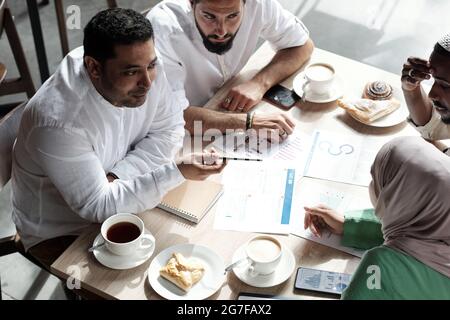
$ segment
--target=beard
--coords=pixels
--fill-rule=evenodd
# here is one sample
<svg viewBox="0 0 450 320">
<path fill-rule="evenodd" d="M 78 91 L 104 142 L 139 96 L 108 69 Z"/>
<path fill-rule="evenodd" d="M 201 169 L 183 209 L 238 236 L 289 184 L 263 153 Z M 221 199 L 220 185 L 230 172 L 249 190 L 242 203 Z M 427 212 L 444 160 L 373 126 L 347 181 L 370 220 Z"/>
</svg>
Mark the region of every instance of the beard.
<svg viewBox="0 0 450 320">
<path fill-rule="evenodd" d="M 438 113 L 441 117 L 441 120 L 444 124 L 449 125 L 450 123 L 450 110 L 445 106 L 441 103 L 437 101 L 432 101 L 433 107 Z M 437 109 L 444 109 L 444 111 L 440 111 Z"/>
<path fill-rule="evenodd" d="M 449 125 L 450 125 L 450 116 L 441 116 L 441 120 L 444 124 Z"/>
<path fill-rule="evenodd" d="M 203 33 L 199 27 L 197 23 L 196 22 L 197 28 L 203 40 L 203 43 L 206 49 L 211 52 L 216 54 L 221 55 L 227 52 L 232 48 L 234 39 L 237 33 L 233 34 L 226 34 L 225 38 L 226 37 L 230 37 L 228 41 L 223 43 L 215 43 L 209 40 L 212 39 L 217 39 L 217 36 L 213 35 L 208 36 Z"/>
</svg>

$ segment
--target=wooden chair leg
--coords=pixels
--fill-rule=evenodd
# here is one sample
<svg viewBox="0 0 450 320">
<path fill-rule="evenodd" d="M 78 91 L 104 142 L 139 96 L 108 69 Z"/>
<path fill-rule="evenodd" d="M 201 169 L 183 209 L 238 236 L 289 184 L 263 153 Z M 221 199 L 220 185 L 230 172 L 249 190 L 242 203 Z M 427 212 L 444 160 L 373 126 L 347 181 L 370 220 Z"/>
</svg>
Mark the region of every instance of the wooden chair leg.
<svg viewBox="0 0 450 320">
<path fill-rule="evenodd" d="M 118 7 L 117 2 L 116 0 L 107 0 L 108 7 L 110 8 L 114 8 Z"/>
<path fill-rule="evenodd" d="M 7 35 L 20 75 L 21 79 L 20 81 L 23 82 L 23 89 L 27 94 L 28 98 L 30 98 L 36 93 L 35 89 L 29 69 L 27 61 L 24 54 L 23 48 L 21 44 L 20 39 L 14 24 L 11 13 L 9 8 L 5 8 L 4 15 L 4 21 L 5 31 Z"/>
<path fill-rule="evenodd" d="M 55 0 L 55 7 L 58 24 L 59 34 L 60 38 L 63 57 L 65 57 L 69 52 L 69 47 L 67 31 L 65 17 L 63 2 L 62 0 Z"/>
</svg>

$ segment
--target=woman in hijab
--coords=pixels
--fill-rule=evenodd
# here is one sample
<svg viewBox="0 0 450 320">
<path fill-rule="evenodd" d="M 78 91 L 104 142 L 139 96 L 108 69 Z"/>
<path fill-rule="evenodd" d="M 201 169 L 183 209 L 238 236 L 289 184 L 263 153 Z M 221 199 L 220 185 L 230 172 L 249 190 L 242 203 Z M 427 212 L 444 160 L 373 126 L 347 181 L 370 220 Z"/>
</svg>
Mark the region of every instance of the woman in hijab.
<svg viewBox="0 0 450 320">
<path fill-rule="evenodd" d="M 363 249 L 372 249 L 366 252 L 348 287 L 342 295 L 342 299 L 450 299 L 450 158 L 420 137 L 396 138 L 382 147 L 373 163 L 371 171 L 372 179 L 369 190 L 374 209 L 350 212 L 344 215 L 324 206 L 305 208 L 305 229 L 308 228 L 319 237 L 324 229 L 342 235 L 342 244 Z"/>
</svg>

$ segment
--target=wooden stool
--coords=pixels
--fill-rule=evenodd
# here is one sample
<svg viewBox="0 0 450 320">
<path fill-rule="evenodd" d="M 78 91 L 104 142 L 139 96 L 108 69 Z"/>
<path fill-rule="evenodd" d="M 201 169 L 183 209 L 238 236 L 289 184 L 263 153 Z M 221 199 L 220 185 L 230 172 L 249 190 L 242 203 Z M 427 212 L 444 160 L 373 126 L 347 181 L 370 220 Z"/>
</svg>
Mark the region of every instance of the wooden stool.
<svg viewBox="0 0 450 320">
<path fill-rule="evenodd" d="M 20 39 L 10 11 L 6 4 L 6 0 L 0 0 L 0 36 L 5 30 L 20 76 L 21 77 L 8 79 L 8 78 L 3 79 L 0 84 L 0 96 L 25 92 L 30 99 L 34 95 L 35 91 L 31 76 Z M 20 103 L 12 103 L 6 105 L 0 106 L 0 112 L 5 113 Z M 5 69 L 4 77 L 6 73 L 6 69 L 3 65 Z"/>
</svg>

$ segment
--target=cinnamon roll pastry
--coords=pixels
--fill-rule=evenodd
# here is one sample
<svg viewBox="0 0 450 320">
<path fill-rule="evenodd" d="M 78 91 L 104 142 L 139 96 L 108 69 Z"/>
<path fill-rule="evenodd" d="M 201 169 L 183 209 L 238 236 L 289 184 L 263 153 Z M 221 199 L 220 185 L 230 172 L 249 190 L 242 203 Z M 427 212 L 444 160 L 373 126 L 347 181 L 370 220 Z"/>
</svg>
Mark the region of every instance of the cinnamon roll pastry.
<svg viewBox="0 0 450 320">
<path fill-rule="evenodd" d="M 362 98 L 373 100 L 388 100 L 392 98 L 393 94 L 393 90 L 392 86 L 387 83 L 383 81 L 374 81 L 376 82 L 371 82 L 367 84 L 365 86 Z"/>
</svg>

